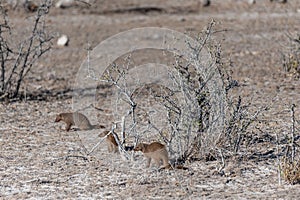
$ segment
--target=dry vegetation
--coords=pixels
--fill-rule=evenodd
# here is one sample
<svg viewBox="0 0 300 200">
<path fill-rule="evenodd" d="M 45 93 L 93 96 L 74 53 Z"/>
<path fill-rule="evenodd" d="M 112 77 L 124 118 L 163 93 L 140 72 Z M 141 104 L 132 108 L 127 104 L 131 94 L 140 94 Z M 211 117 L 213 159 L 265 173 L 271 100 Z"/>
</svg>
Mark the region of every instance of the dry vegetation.
<svg viewBox="0 0 300 200">
<path fill-rule="evenodd" d="M 163 4 L 158 1 L 104 1 L 76 1 L 74 6 L 63 9 L 53 7 L 34 10 L 24 9 L 21 4 L 1 4 L 0 44 L 1 62 L 0 147 L 0 197 L 8 199 L 33 198 L 89 198 L 112 199 L 138 199 L 146 197 L 152 199 L 247 198 L 274 198 L 295 199 L 299 197 L 300 167 L 299 135 L 300 127 L 299 32 L 300 3 L 296 0 L 283 4 L 263 0 L 249 6 L 246 1 L 229 0 L 212 2 L 210 7 L 202 7 L 197 0 L 183 1 L 167 1 Z M 80 111 L 88 115 L 91 109 L 97 118 L 90 118 L 92 124 L 103 124 L 119 136 L 118 146 L 120 154 L 108 153 L 105 139 L 97 136 L 104 130 L 77 131 L 73 129 L 69 132 L 64 131 L 64 125 L 54 123 L 56 113 L 72 111 L 72 89 L 78 93 L 82 92 L 74 84 L 76 75 L 83 60 L 98 43 L 119 32 L 145 26 L 167 27 L 187 34 L 199 42 L 200 46 L 189 46 L 194 52 L 185 60 L 182 55 L 148 49 L 132 52 L 119 58 L 108 67 L 98 83 L 94 104 L 85 106 Z M 197 63 L 203 47 L 207 47 L 224 85 L 218 92 L 224 92 L 226 99 L 223 128 L 217 135 L 208 132 L 213 123 L 209 120 L 212 115 L 211 91 L 205 79 L 197 71 Z M 133 88 L 127 85 L 129 71 L 135 66 L 153 62 L 153 58 L 174 67 L 169 73 L 174 87 L 170 89 L 153 84 L 140 86 L 137 81 Z M 156 167 L 145 168 L 144 155 L 125 150 L 141 141 L 149 143 L 155 140 L 166 144 L 172 162 L 183 164 L 189 170 L 160 170 Z M 52 36 L 66 34 L 71 38 L 67 47 L 59 47 L 54 42 L 50 51 L 49 46 Z M 152 114 L 160 110 L 164 117 L 159 118 Z M 184 96 L 182 105 L 174 94 Z M 124 105 L 120 110 L 116 110 L 120 104 Z"/>
</svg>

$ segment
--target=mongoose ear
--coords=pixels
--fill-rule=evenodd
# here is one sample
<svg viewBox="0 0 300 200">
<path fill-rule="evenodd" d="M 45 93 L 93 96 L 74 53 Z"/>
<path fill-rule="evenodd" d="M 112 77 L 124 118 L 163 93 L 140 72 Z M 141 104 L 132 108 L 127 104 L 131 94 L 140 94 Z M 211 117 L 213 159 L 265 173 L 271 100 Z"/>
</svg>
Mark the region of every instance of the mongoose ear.
<svg viewBox="0 0 300 200">
<path fill-rule="evenodd" d="M 98 127 L 102 129 L 105 128 L 107 128 L 103 125 L 98 125 Z"/>
<path fill-rule="evenodd" d="M 104 131 L 97 136 L 101 137 L 104 137 L 110 132 L 108 131 Z"/>
</svg>

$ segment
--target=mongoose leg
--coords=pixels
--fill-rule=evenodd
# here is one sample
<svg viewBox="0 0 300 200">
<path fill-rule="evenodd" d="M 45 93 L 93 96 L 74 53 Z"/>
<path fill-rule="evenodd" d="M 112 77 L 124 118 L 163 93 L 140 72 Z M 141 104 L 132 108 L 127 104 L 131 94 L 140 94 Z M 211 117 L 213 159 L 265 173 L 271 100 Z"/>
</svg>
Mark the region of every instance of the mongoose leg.
<svg viewBox="0 0 300 200">
<path fill-rule="evenodd" d="M 110 142 L 108 145 L 108 151 L 110 154 L 113 150 L 112 144 Z"/>
<path fill-rule="evenodd" d="M 155 163 L 159 168 L 160 164 L 160 159 L 155 159 Z"/>
<path fill-rule="evenodd" d="M 150 167 L 151 159 L 152 158 L 147 158 L 146 168 L 149 168 Z"/>
<path fill-rule="evenodd" d="M 70 129 L 72 125 L 71 123 L 67 123 L 66 126 L 66 131 L 68 132 Z"/>
</svg>

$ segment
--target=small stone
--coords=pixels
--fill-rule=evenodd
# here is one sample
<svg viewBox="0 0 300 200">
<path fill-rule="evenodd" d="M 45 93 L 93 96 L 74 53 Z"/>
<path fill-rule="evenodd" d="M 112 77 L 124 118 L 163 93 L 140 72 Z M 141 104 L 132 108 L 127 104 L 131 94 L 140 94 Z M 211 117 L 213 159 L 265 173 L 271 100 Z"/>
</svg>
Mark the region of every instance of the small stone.
<svg viewBox="0 0 300 200">
<path fill-rule="evenodd" d="M 202 5 L 203 7 L 207 7 L 210 6 L 211 3 L 210 0 L 202 0 Z"/>
<path fill-rule="evenodd" d="M 60 46 L 67 46 L 69 41 L 69 37 L 68 39 L 67 35 L 63 35 L 59 37 L 57 41 L 57 45 Z"/>
<path fill-rule="evenodd" d="M 59 0 L 55 5 L 56 8 L 66 8 L 71 7 L 75 5 L 75 1 L 73 0 Z"/>
<path fill-rule="evenodd" d="M 251 5 L 255 4 L 256 2 L 256 0 L 248 0 L 248 4 Z"/>
</svg>

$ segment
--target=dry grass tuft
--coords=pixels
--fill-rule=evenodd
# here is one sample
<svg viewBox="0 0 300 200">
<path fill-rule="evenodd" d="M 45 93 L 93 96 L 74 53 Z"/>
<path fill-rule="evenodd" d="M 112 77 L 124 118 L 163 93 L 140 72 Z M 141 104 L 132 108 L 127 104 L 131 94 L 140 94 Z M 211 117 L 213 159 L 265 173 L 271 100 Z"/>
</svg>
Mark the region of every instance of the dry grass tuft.
<svg viewBox="0 0 300 200">
<path fill-rule="evenodd" d="M 300 159 L 294 160 L 295 161 L 290 161 L 290 160 L 285 158 L 283 162 L 282 163 L 282 175 L 285 181 L 286 181 L 290 184 L 296 184 L 300 183 Z"/>
<path fill-rule="evenodd" d="M 300 36 L 299 33 L 297 37 L 289 36 L 288 35 L 290 42 L 289 51 L 287 54 L 283 55 L 283 66 L 285 70 L 286 71 L 293 76 L 297 78 L 300 78 Z"/>
</svg>

